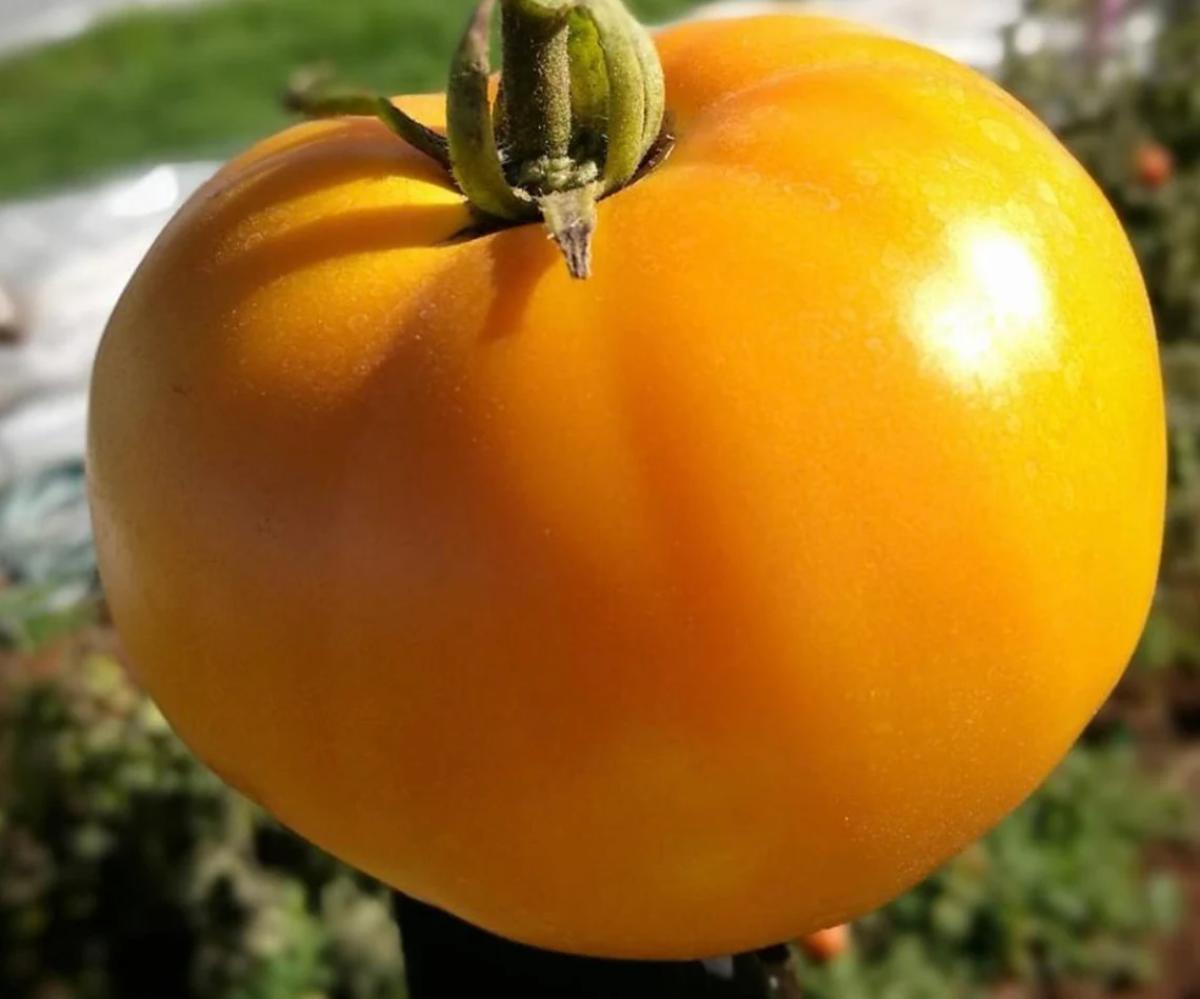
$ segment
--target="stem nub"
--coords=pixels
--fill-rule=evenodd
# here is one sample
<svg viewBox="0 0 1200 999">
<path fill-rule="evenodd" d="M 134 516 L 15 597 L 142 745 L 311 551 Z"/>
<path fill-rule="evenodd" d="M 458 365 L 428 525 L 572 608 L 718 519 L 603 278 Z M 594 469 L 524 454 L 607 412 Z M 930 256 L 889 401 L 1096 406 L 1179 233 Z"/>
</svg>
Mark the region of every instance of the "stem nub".
<svg viewBox="0 0 1200 999">
<path fill-rule="evenodd" d="M 649 35 L 619 0 L 501 0 L 503 59 L 498 97 L 493 103 L 490 87 L 489 39 L 495 0 L 479 0 L 452 61 L 447 96 L 447 134 L 445 139 L 410 118 L 385 99 L 362 94 L 294 99 L 294 106 L 312 115 L 375 114 L 402 138 L 447 168 L 475 211 L 494 224 L 512 224 L 542 218 L 574 277 L 588 277 L 597 201 L 631 182 L 648 163 L 661 159 L 665 93 L 661 64 Z"/>
<path fill-rule="evenodd" d="M 596 203 L 599 197 L 599 181 L 583 186 L 545 194 L 538 199 L 538 206 L 549 232 L 563 254 L 570 276 L 585 280 L 591 273 L 591 243 L 596 221 Z"/>
</svg>

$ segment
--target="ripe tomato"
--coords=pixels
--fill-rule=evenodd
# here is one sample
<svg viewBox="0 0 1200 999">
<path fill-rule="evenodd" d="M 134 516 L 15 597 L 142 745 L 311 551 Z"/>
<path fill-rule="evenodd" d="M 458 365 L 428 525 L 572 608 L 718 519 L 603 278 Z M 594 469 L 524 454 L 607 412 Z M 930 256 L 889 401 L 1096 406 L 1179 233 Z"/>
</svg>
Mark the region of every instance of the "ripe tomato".
<svg viewBox="0 0 1200 999">
<path fill-rule="evenodd" d="M 1133 159 L 1133 171 L 1136 178 L 1143 186 L 1153 189 L 1161 188 L 1171 180 L 1174 172 L 1174 160 L 1169 150 L 1158 142 L 1146 141 L 1136 148 Z"/>
<path fill-rule="evenodd" d="M 1140 632 L 1154 582 L 1164 502 L 1164 420 L 1154 332 L 1138 267 L 1112 212 L 1081 168 L 1028 112 L 980 76 L 931 52 L 830 21 L 771 18 L 687 25 L 659 39 L 678 144 L 663 166 L 600 204 L 592 279 L 572 282 L 539 225 L 458 239 L 470 216 L 434 165 L 365 118 L 303 125 L 266 141 L 230 164 L 191 200 L 154 246 L 114 313 L 96 365 L 90 429 L 91 489 L 103 580 L 133 664 L 182 737 L 222 775 L 309 838 L 389 883 L 495 931 L 537 945 L 602 955 L 691 957 L 758 946 L 844 921 L 901 891 L 999 819 L 1046 775 L 1114 684 Z M 438 99 L 401 99 L 408 112 L 435 123 Z"/>
<path fill-rule="evenodd" d="M 851 944 L 850 928 L 844 923 L 808 934 L 799 940 L 800 949 L 814 960 L 824 963 L 832 960 L 847 951 Z"/>
</svg>

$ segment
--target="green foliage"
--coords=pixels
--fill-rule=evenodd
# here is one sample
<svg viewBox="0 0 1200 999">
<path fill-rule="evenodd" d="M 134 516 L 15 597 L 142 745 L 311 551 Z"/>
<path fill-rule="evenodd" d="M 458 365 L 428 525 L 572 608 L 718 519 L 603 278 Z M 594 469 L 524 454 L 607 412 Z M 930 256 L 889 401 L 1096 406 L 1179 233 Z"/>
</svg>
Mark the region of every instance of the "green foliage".
<svg viewBox="0 0 1200 999">
<path fill-rule="evenodd" d="M 150 996 L 291 999 L 298 996 L 391 999 L 402 995 L 401 958 L 384 890 L 283 829 L 199 765 L 111 658 L 79 648 L 51 675 L 12 674 L 0 696 L 0 994 L 47 996 L 58 986 L 80 999 Z M 1078 749 L 1031 800 L 981 844 L 966 851 L 912 892 L 857 924 L 855 949 L 828 965 L 802 964 L 806 995 L 909 999 L 957 996 L 1006 979 L 1089 978 L 1115 983 L 1141 981 L 1152 971 L 1148 939 L 1171 924 L 1178 903 L 1172 883 L 1142 871 L 1146 845 L 1182 836 L 1187 823 L 1180 800 L 1155 788 L 1138 770 L 1129 746 Z"/>
<path fill-rule="evenodd" d="M 1161 339 L 1171 343 L 1183 340 L 1200 341 L 1200 78 L 1194 70 L 1200 63 L 1200 13 L 1193 9 L 1168 26 L 1156 47 L 1151 66 L 1141 72 L 1124 60 L 1121 52 L 1090 59 L 1079 53 L 1048 50 L 1031 57 L 1019 57 L 1010 46 L 1004 83 L 1047 120 L 1097 180 L 1116 209 L 1135 246 L 1151 296 Z M 1164 183 L 1148 182 L 1139 170 L 1138 152 L 1149 143 L 1162 146 L 1174 160 L 1170 178 Z"/>
<path fill-rule="evenodd" d="M 136 996 L 202 996 L 226 999 L 292 999 L 299 996 L 387 999 L 402 995 L 400 951 L 385 892 L 285 831 L 222 783 L 189 754 L 151 703 L 137 692 L 115 661 L 92 652 L 69 657 L 58 674 L 36 680 L 17 673 L 0 694 L 0 995 L 50 996 L 63 989 L 78 999 L 124 999 Z"/>
<path fill-rule="evenodd" d="M 1013 980 L 1028 983 L 1092 980 L 1112 987 L 1148 981 L 1154 970 L 1150 940 L 1176 923 L 1181 903 L 1175 883 L 1164 875 L 1146 875 L 1142 865 L 1147 844 L 1183 838 L 1189 826 L 1182 800 L 1152 785 L 1138 769 L 1130 746 L 1078 748 L 1034 796 L 989 836 L 954 859 L 917 888 L 854 925 L 855 946 L 827 965 L 802 960 L 800 967 L 806 996 L 845 999 L 927 999 L 983 994 L 987 985 Z"/>
<path fill-rule="evenodd" d="M 73 633 L 93 621 L 97 609 L 94 596 L 74 579 L 64 581 L 0 587 L 0 648 L 32 652 L 59 637 Z"/>
<path fill-rule="evenodd" d="M 1092 38 L 1092 52 L 1046 50 L 1032 56 L 1020 56 L 1010 43 L 1003 82 L 1050 124 L 1092 174 L 1114 206 L 1136 250 L 1147 284 L 1160 338 L 1170 426 L 1171 488 L 1160 590 L 1154 616 L 1137 659 L 1151 668 L 1200 663 L 1200 73 L 1200 9 L 1189 3 L 1161 4 L 1165 23 L 1148 66 L 1140 69 L 1118 43 L 1118 24 L 1103 25 L 1103 5 L 1060 0 L 1052 6 L 1058 15 L 1078 18 L 1082 36 Z M 1154 155 L 1166 154 L 1168 167 L 1164 178 L 1148 174 L 1143 163 L 1148 150 Z M 1109 45 L 1101 44 L 1107 26 Z"/>
<path fill-rule="evenodd" d="M 443 90 L 451 53 L 472 6 L 469 0 L 356 0 L 340 3 L 323 0 L 216 0 L 200 5 L 123 14 L 70 41 L 12 57 L 0 65 L 0 197 L 17 195 L 142 160 L 224 154 L 287 123 L 280 99 L 292 72 L 303 65 L 328 64 L 346 81 L 390 93 Z M 677 15 L 697 0 L 637 0 L 629 5 L 650 22 Z"/>
</svg>

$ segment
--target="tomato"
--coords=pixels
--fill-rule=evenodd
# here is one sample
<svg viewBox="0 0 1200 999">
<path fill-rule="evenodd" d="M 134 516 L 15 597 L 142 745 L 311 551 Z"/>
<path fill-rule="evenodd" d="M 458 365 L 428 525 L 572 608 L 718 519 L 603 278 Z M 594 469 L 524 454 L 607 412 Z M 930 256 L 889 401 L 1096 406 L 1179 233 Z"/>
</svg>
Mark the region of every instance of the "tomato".
<svg viewBox="0 0 1200 999">
<path fill-rule="evenodd" d="M 1172 178 L 1174 171 L 1174 160 L 1169 150 L 1157 142 L 1148 141 L 1139 145 L 1135 150 L 1133 160 L 1133 173 L 1140 184 L 1151 189 L 1157 189 L 1166 185 Z"/>
<path fill-rule="evenodd" d="M 799 940 L 800 949 L 811 958 L 821 963 L 825 963 L 834 959 L 846 951 L 851 945 L 850 928 L 843 923 L 808 934 Z"/>
<path fill-rule="evenodd" d="M 439 168 L 366 118 L 293 127 L 236 159 L 194 196 L 156 243 L 120 301 L 97 358 L 90 422 L 90 486 L 103 582 L 134 667 L 181 736 L 221 775 L 308 838 L 390 884 L 506 936 L 554 949 L 627 957 L 708 955 L 759 946 L 845 921 L 900 892 L 997 821 L 1050 771 L 1114 684 L 1141 630 L 1155 578 L 1164 506 L 1164 415 L 1152 320 L 1136 262 L 1111 210 L 1084 172 L 1034 117 L 984 78 L 934 53 L 833 21 L 772 17 L 681 26 L 658 39 L 677 142 L 665 164 L 599 204 L 591 279 L 573 282 L 539 225 L 464 236 L 472 217 Z M 398 105 L 436 126 L 441 99 L 413 96 Z"/>
</svg>

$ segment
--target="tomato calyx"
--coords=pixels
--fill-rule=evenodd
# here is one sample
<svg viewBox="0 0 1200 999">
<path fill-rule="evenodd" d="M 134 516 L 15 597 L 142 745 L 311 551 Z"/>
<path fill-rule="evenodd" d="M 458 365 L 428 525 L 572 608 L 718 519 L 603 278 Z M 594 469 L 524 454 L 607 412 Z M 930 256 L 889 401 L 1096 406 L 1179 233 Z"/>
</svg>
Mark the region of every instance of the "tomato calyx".
<svg viewBox="0 0 1200 999">
<path fill-rule="evenodd" d="M 503 64 L 495 99 L 490 84 L 490 28 L 496 0 L 480 0 L 458 45 L 450 67 L 445 137 L 410 117 L 385 97 L 363 93 L 322 94 L 312 84 L 293 86 L 287 98 L 291 107 L 313 117 L 366 114 L 378 118 L 403 140 L 438 163 L 464 195 L 478 219 L 468 236 L 541 219 L 560 249 L 572 278 L 589 277 L 597 201 L 635 181 L 664 159 L 673 141 L 666 122 L 664 75 L 651 37 L 619 0 L 500 0 Z"/>
</svg>

